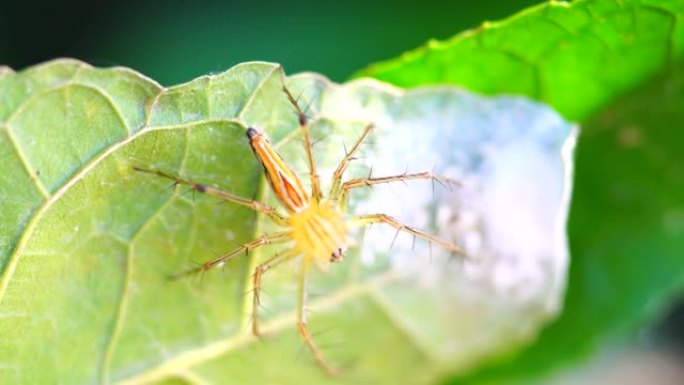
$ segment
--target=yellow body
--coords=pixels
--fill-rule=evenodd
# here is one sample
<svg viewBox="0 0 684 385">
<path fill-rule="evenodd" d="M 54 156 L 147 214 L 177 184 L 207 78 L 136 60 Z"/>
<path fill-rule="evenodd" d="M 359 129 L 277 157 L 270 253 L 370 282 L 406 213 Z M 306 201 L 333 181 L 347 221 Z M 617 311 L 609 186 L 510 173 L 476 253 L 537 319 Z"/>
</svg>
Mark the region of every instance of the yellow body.
<svg viewBox="0 0 684 385">
<path fill-rule="evenodd" d="M 329 263 L 341 260 L 346 252 L 347 246 L 345 219 L 338 206 L 330 201 L 313 199 L 304 189 L 300 180 L 294 172 L 273 148 L 264 134 L 250 127 L 247 132 L 251 147 L 263 166 L 268 180 L 279 201 L 286 207 L 291 214 L 288 220 L 291 237 L 295 243 L 295 248 L 304 258 L 306 262 L 315 261 L 321 270 L 327 271 Z"/>
<path fill-rule="evenodd" d="M 305 209 L 290 216 L 289 220 L 291 235 L 295 242 L 295 247 L 307 261 L 315 261 L 321 270 L 326 271 L 330 262 L 340 261 L 343 257 L 347 247 L 346 230 L 344 218 L 339 209 L 330 202 L 325 200 L 320 202 L 313 202 Z"/>
</svg>

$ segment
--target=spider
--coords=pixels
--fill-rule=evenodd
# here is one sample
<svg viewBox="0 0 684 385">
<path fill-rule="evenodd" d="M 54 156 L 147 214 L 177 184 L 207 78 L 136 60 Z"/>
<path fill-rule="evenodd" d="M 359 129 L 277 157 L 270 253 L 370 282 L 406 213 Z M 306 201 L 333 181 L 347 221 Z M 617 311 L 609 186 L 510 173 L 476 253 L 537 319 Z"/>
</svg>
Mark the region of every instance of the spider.
<svg viewBox="0 0 684 385">
<path fill-rule="evenodd" d="M 274 207 L 199 183 L 184 179 L 162 171 L 135 167 L 137 171 L 149 173 L 172 180 L 174 186 L 184 185 L 198 192 L 247 207 L 270 218 L 282 231 L 265 234 L 197 267 L 180 273 L 176 277 L 188 275 L 213 269 L 244 253 L 268 244 L 293 243 L 292 247 L 284 252 L 279 253 L 255 267 L 252 277 L 252 333 L 260 338 L 258 318 L 259 314 L 262 279 L 266 272 L 284 263 L 297 258 L 301 260 L 298 277 L 297 328 L 301 337 L 317 362 L 329 376 L 334 376 L 338 373 L 330 366 L 313 339 L 307 323 L 307 279 L 313 262 L 324 272 L 328 270 L 330 264 L 342 261 L 346 253 L 349 242 L 347 233 L 350 228 L 381 223 L 395 228 L 397 233 L 404 232 L 440 246 L 452 253 L 461 253 L 461 249 L 453 244 L 403 224 L 396 219 L 383 213 L 347 216 L 346 210 L 349 191 L 357 188 L 399 181 L 416 180 L 431 180 L 442 184 L 459 185 L 457 180 L 430 172 L 408 173 L 393 176 L 357 178 L 343 181 L 343 175 L 373 128 L 373 124 L 366 125 L 363 132 L 340 162 L 333 174 L 329 192 L 325 195 L 321 190 L 313 156 L 313 146 L 310 139 L 308 118 L 290 91 L 283 85 L 283 90 L 297 115 L 307 161 L 311 187 L 310 194 L 303 186 L 298 176 L 274 149 L 263 131 L 253 127 L 248 127 L 245 134 L 256 157 L 263 167 L 265 175 L 273 192 L 288 214 L 280 214 Z"/>
</svg>

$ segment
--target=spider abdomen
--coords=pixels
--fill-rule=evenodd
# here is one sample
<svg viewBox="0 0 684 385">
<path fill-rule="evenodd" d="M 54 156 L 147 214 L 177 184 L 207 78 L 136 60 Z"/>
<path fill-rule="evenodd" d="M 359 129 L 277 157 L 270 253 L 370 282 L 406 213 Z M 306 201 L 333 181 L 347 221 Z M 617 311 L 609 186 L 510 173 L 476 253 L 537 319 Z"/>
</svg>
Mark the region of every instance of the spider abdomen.
<svg viewBox="0 0 684 385">
<path fill-rule="evenodd" d="M 347 236 L 344 216 L 335 205 L 327 201 L 316 202 L 312 201 L 307 207 L 300 211 L 292 214 L 289 219 L 290 229 L 296 248 L 306 259 L 315 261 L 322 270 L 327 270 L 329 263 L 341 260 L 346 252 L 347 246 Z"/>
</svg>

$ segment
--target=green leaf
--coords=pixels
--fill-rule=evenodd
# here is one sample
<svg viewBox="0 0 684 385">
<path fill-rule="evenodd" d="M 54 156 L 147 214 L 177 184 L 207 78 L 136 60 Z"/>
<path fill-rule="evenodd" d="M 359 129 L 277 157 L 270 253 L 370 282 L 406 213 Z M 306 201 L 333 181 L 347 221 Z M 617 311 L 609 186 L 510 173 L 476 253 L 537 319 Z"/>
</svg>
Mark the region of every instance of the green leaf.
<svg viewBox="0 0 684 385">
<path fill-rule="evenodd" d="M 582 120 L 667 66 L 673 65 L 684 54 L 684 3 L 676 0 L 583 0 L 570 3 L 555 1 L 530 8 L 502 22 L 485 22 L 480 28 L 462 33 L 445 42 L 432 41 L 426 46 L 405 54 L 398 58 L 375 64 L 360 72 L 359 76 L 370 76 L 403 87 L 414 87 L 420 85 L 449 83 L 487 94 L 513 93 L 525 95 L 549 104 L 567 118 L 573 120 Z"/>
<path fill-rule="evenodd" d="M 0 377 L 11 383 L 92 382 L 151 383 L 427 383 L 449 371 L 480 365 L 491 356 L 526 343 L 545 322 L 557 313 L 564 288 L 567 257 L 563 230 L 569 189 L 566 157 L 574 139 L 572 126 L 546 107 L 517 97 L 487 98 L 444 86 L 406 92 L 375 81 L 357 81 L 341 86 L 313 74 L 284 78 L 279 65 L 250 62 L 167 90 L 129 69 L 96 69 L 76 61 L 60 60 L 15 73 L 0 70 L 0 164 L 4 173 L 0 185 L 0 336 Z M 169 281 L 169 276 L 187 268 L 190 261 L 204 262 L 274 227 L 251 211 L 170 186 L 170 181 L 134 171 L 135 166 L 163 170 L 246 197 L 257 197 L 275 205 L 244 136 L 249 125 L 266 129 L 275 146 L 302 176 L 307 170 L 292 109 L 282 91 L 283 80 L 309 108 L 318 169 L 326 192 L 331 172 L 369 121 L 376 125 L 372 138 L 349 171 L 350 176 L 394 174 L 428 170 L 434 167 L 464 181 L 460 189 L 450 190 L 415 181 L 399 193 L 389 185 L 352 194 L 351 212 L 388 211 L 405 222 L 462 244 L 468 256 L 482 260 L 464 267 L 444 252 L 410 240 L 379 228 L 351 234 L 361 252 L 353 251 L 327 274 L 312 273 L 310 322 L 315 338 L 332 364 L 343 371 L 342 378 L 331 380 L 312 361 L 295 329 L 296 273 L 292 266 L 273 269 L 264 278 L 264 308 L 259 320 L 265 335 L 263 344 L 250 334 L 251 276 L 254 266 L 283 248 L 270 246 L 228 263 L 224 272 L 207 272 L 201 280 Z"/>
<path fill-rule="evenodd" d="M 457 84 L 479 92 L 523 94 L 550 104 L 568 118 L 585 122 L 578 144 L 577 166 L 569 232 L 572 256 L 566 307 L 560 319 L 542 333 L 536 344 L 519 354 L 502 358 L 501 362 L 473 372 L 471 376 L 453 378 L 453 383 L 503 382 L 513 379 L 529 379 L 574 360 L 586 357 L 602 343 L 618 337 L 633 336 L 635 330 L 664 309 L 674 292 L 681 290 L 684 273 L 678 250 L 683 250 L 681 227 L 682 189 L 680 171 L 683 163 L 675 144 L 682 141 L 676 122 L 681 122 L 681 72 L 684 47 L 684 4 L 680 1 L 630 1 L 586 0 L 569 3 L 553 2 L 528 9 L 504 21 L 486 24 L 475 30 L 465 32 L 445 42 L 435 42 L 395 59 L 373 65 L 360 73 L 406 87 L 439 83 Z M 637 92 L 625 100 L 619 101 L 636 88 Z M 654 76 L 662 76 L 649 85 Z"/>
<path fill-rule="evenodd" d="M 533 378 L 568 361 L 585 357 L 606 342 L 635 337 L 635 330 L 663 312 L 674 298 L 679 298 L 684 282 L 683 254 L 684 242 L 684 158 L 681 149 L 681 128 L 676 122 L 684 121 L 684 71 L 681 66 L 676 70 L 661 76 L 627 96 L 586 122 L 579 140 L 576 158 L 576 182 L 569 225 L 572 257 L 565 308 L 561 317 L 542 332 L 536 344 L 516 355 L 509 356 L 465 378 L 455 378 L 452 383 L 503 383 L 507 381 Z"/>
<path fill-rule="evenodd" d="M 566 304 L 562 316 L 542 332 L 536 344 L 517 355 L 504 358 L 497 364 L 489 366 L 467 378 L 456 378 L 453 383 L 498 383 L 515 378 L 529 378 L 554 368 L 566 360 L 584 358 L 603 343 L 611 340 L 633 337 L 636 329 L 662 313 L 673 299 L 679 298 L 684 281 L 682 258 L 684 243 L 684 160 L 681 150 L 681 129 L 675 122 L 684 120 L 684 71 L 680 68 L 630 94 L 587 122 L 579 141 L 576 160 L 576 184 L 569 226 L 572 256 Z"/>
</svg>

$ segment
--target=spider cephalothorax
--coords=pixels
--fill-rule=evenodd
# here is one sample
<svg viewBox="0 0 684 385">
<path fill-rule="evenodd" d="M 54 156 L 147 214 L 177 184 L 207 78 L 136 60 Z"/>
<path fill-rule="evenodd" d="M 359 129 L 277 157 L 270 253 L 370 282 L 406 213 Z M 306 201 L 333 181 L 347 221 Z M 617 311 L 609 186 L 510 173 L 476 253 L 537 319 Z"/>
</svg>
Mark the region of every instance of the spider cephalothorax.
<svg viewBox="0 0 684 385">
<path fill-rule="evenodd" d="M 304 189 L 298 177 L 289 166 L 273 148 L 265 135 L 257 129 L 250 127 L 246 133 L 255 154 L 262 164 L 269 182 L 278 199 L 291 215 L 287 219 L 291 236 L 294 241 L 294 248 L 308 261 L 315 261 L 322 270 L 327 270 L 329 263 L 342 260 L 347 248 L 347 228 L 343 213 L 335 202 L 323 199 L 312 199 Z"/>
<path fill-rule="evenodd" d="M 346 216 L 344 209 L 347 205 L 348 192 L 353 189 L 377 184 L 411 180 L 435 180 L 442 183 L 457 184 L 453 179 L 428 172 L 381 177 L 356 178 L 343 182 L 344 173 L 363 142 L 372 131 L 372 124 L 367 125 L 363 133 L 347 153 L 333 173 L 330 191 L 326 196 L 322 193 L 315 168 L 307 118 L 288 89 L 282 88 L 297 113 L 307 159 L 312 191 L 307 192 L 296 174 L 274 149 L 264 133 L 252 127 L 246 129 L 247 138 L 254 153 L 263 166 L 266 177 L 274 193 L 289 215 L 282 215 L 275 208 L 260 202 L 248 199 L 202 184 L 179 178 L 161 171 L 135 168 L 140 171 L 152 173 L 173 180 L 175 185 L 186 185 L 199 192 L 217 197 L 249 208 L 270 218 L 282 231 L 266 234 L 198 267 L 180 274 L 185 275 L 212 269 L 255 248 L 268 244 L 293 242 L 294 247 L 279 253 L 255 267 L 252 279 L 253 292 L 252 333 L 259 335 L 258 320 L 262 277 L 269 270 L 278 265 L 301 257 L 297 312 L 297 326 L 302 338 L 310 349 L 317 361 L 329 375 L 334 375 L 335 371 L 330 366 L 313 340 L 307 325 L 307 280 L 310 266 L 313 261 L 321 270 L 326 271 L 331 262 L 341 261 L 346 252 L 348 243 L 347 232 L 349 228 L 377 223 L 383 223 L 414 236 L 439 245 L 451 252 L 460 252 L 459 247 L 402 224 L 392 217 L 382 213 Z"/>
<path fill-rule="evenodd" d="M 305 259 L 315 261 L 322 270 L 327 270 L 329 262 L 341 261 L 347 249 L 346 221 L 340 210 L 329 201 L 324 200 L 319 202 L 313 202 L 301 211 L 292 214 L 289 219 L 291 235 L 295 242 L 294 246 Z"/>
</svg>

